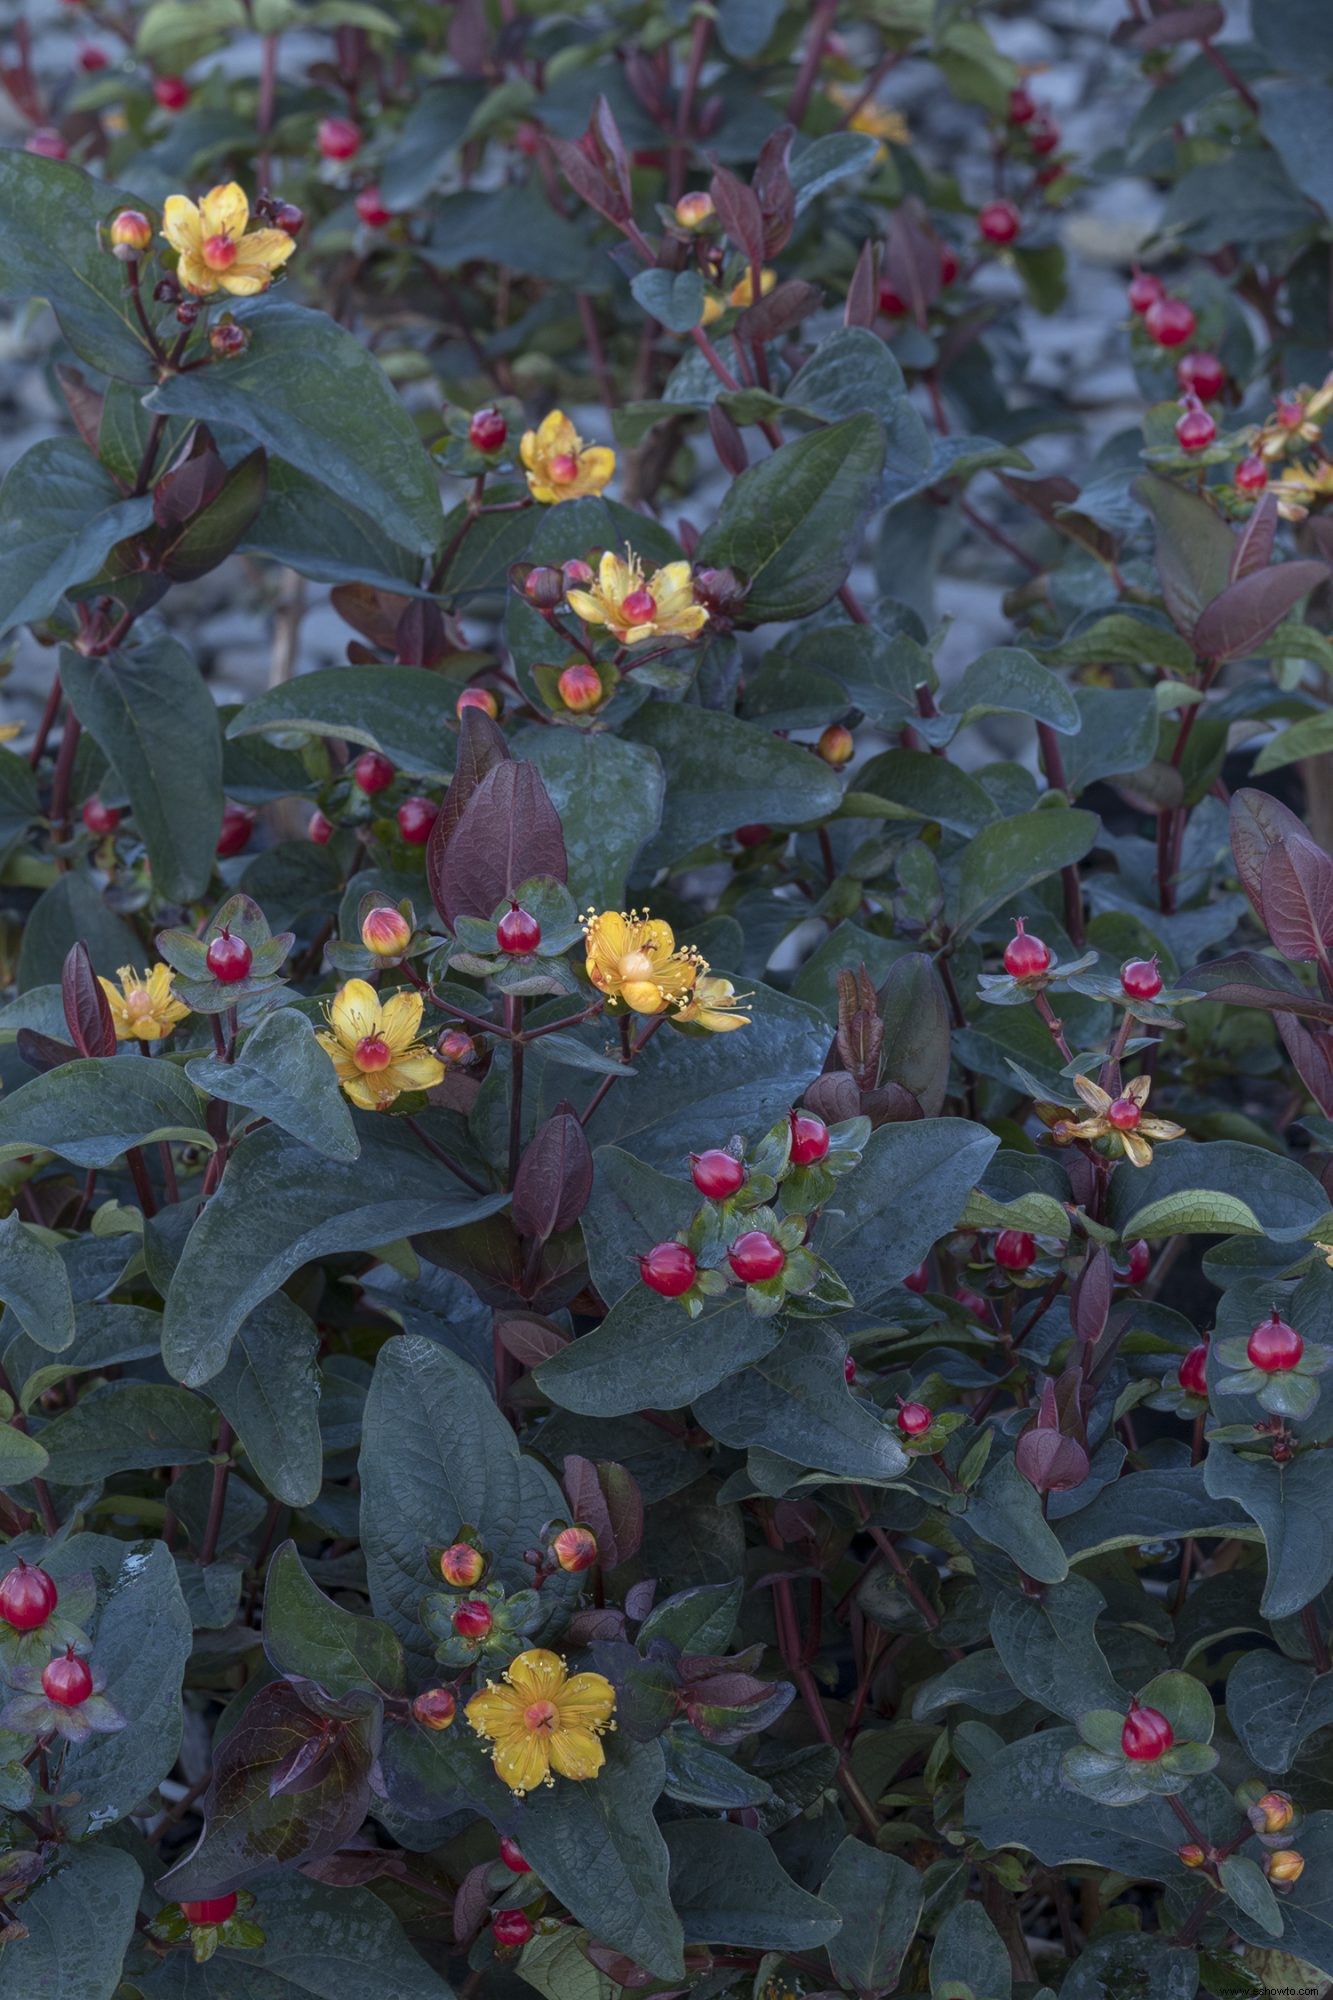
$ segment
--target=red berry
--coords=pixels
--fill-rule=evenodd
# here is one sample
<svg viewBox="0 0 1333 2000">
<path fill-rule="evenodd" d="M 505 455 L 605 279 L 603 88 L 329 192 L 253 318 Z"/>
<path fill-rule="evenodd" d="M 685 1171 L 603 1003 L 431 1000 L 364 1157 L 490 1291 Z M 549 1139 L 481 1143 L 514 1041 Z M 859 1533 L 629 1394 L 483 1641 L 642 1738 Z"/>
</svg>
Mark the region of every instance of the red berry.
<svg viewBox="0 0 1333 2000">
<path fill-rule="evenodd" d="M 1197 1396 L 1207 1397 L 1206 1369 L 1208 1354 L 1207 1342 L 1192 1348 L 1181 1361 L 1179 1369 L 1179 1379 L 1182 1388 Z"/>
<path fill-rule="evenodd" d="M 1163 990 L 1163 980 L 1155 957 L 1147 960 L 1135 959 L 1128 962 L 1121 968 L 1121 987 L 1128 998 L 1151 1001 Z"/>
<path fill-rule="evenodd" d="M 1126 1276 L 1129 1282 L 1136 1285 L 1142 1283 L 1147 1276 L 1151 1265 L 1151 1253 L 1149 1243 L 1144 1239 L 1138 1239 L 1128 1248 Z"/>
<path fill-rule="evenodd" d="M 1145 329 L 1155 343 L 1166 348 L 1182 346 L 1194 336 L 1197 323 L 1195 313 L 1185 301 L 1162 295 L 1149 306 L 1144 316 Z"/>
<path fill-rule="evenodd" d="M 515 1874 L 523 1874 L 531 1871 L 531 1865 L 527 1861 L 517 1843 L 508 1836 L 500 1836 L 499 1849 L 500 1858 L 506 1867 Z"/>
<path fill-rule="evenodd" d="M 361 130 L 352 120 L 340 117 L 329 117 L 319 122 L 316 137 L 317 147 L 323 157 L 330 160 L 344 161 L 355 157 L 361 146 Z"/>
<path fill-rule="evenodd" d="M 284 201 L 276 204 L 272 213 L 272 222 L 275 227 L 294 239 L 298 236 L 304 227 L 305 221 L 304 213 L 296 204 Z"/>
<path fill-rule="evenodd" d="M 947 288 L 955 282 L 959 273 L 959 260 L 951 245 L 947 243 L 940 243 L 940 283 L 942 288 Z"/>
<path fill-rule="evenodd" d="M 41 127 L 34 131 L 25 143 L 24 150 L 31 154 L 57 161 L 65 161 L 68 156 L 68 146 L 58 130 L 52 127 Z"/>
<path fill-rule="evenodd" d="M 735 1275 L 745 1283 L 757 1283 L 774 1278 L 782 1269 L 787 1255 L 780 1244 L 765 1231 L 754 1230 L 743 1233 L 727 1251 L 728 1260 Z"/>
<path fill-rule="evenodd" d="M 1266 1373 L 1285 1372 L 1296 1367 L 1304 1353 L 1304 1341 L 1298 1331 L 1282 1319 L 1274 1306 L 1270 1319 L 1260 1322 L 1252 1332 L 1247 1345 L 1247 1357 L 1254 1367 Z"/>
<path fill-rule="evenodd" d="M 1006 947 L 1003 956 L 1004 970 L 1018 980 L 1036 977 L 1046 972 L 1052 961 L 1052 955 L 1044 941 L 1025 932 L 1024 919 L 1014 919 L 1016 934 Z"/>
<path fill-rule="evenodd" d="M 526 121 L 519 126 L 515 135 L 515 143 L 518 151 L 526 157 L 534 157 L 540 149 L 542 138 L 541 128 L 532 122 Z"/>
<path fill-rule="evenodd" d="M 542 938 L 541 928 L 536 918 L 516 902 L 511 902 L 510 910 L 501 918 L 497 926 L 497 941 L 500 951 L 510 955 L 529 955 L 537 950 Z"/>
<path fill-rule="evenodd" d="M 1061 142 L 1062 134 L 1059 123 L 1044 110 L 1029 122 L 1027 134 L 1032 151 L 1039 156 L 1049 155 L 1058 149 Z"/>
<path fill-rule="evenodd" d="M 1002 1269 L 1015 1272 L 1022 1272 L 1029 1268 L 1036 1259 L 1038 1247 L 1030 1233 L 1015 1229 L 1007 1229 L 1000 1232 L 996 1239 L 993 1253 L 996 1264 Z"/>
<path fill-rule="evenodd" d="M 763 844 L 772 837 L 772 827 L 762 823 L 750 823 L 736 828 L 733 837 L 742 849 L 753 849 Z"/>
<path fill-rule="evenodd" d="M 1214 418 L 1202 407 L 1186 409 L 1177 421 L 1175 427 L 1176 439 L 1185 452 L 1195 452 L 1207 449 L 1216 438 L 1217 428 Z"/>
<path fill-rule="evenodd" d="M 644 1284 L 661 1296 L 675 1298 L 689 1291 L 697 1275 L 697 1264 L 693 1253 L 686 1245 L 673 1241 L 664 1241 L 638 1259 L 641 1278 Z"/>
<path fill-rule="evenodd" d="M 1184 355 L 1176 366 L 1177 381 L 1182 391 L 1193 393 L 1206 402 L 1220 396 L 1225 385 L 1226 373 L 1219 359 L 1211 353 L 1204 352 Z"/>
<path fill-rule="evenodd" d="M 0 1582 L 0 1619 L 17 1631 L 32 1631 L 44 1623 L 55 1609 L 58 1599 L 57 1585 L 44 1570 L 18 1559 L 16 1567 L 10 1570 Z"/>
<path fill-rule="evenodd" d="M 1121 1736 L 1121 1746 L 1126 1757 L 1134 1761 L 1157 1761 L 1174 1743 L 1174 1731 L 1166 1717 L 1154 1709 L 1134 1703 L 1125 1719 Z"/>
<path fill-rule="evenodd" d="M 371 184 L 356 194 L 354 205 L 357 216 L 364 225 L 371 228 L 382 228 L 392 220 L 392 213 L 384 203 L 378 184 Z"/>
<path fill-rule="evenodd" d="M 1268 470 L 1262 458 L 1253 455 L 1247 457 L 1238 464 L 1233 475 L 1233 482 L 1239 491 L 1250 493 L 1262 492 L 1268 483 Z"/>
<path fill-rule="evenodd" d="M 999 245 L 1008 245 L 1016 239 L 1021 227 L 1021 217 L 1014 204 L 1006 200 L 997 200 L 983 206 L 978 214 L 977 221 L 980 232 L 987 241 Z"/>
<path fill-rule="evenodd" d="M 904 1287 L 917 1294 L 925 1293 L 929 1286 L 929 1268 L 927 1260 L 923 1262 L 905 1276 L 902 1281 Z"/>
<path fill-rule="evenodd" d="M 1298 428 L 1304 420 L 1304 407 L 1300 400 L 1293 398 L 1279 398 L 1275 408 L 1275 418 L 1285 428 L 1293 430 Z"/>
<path fill-rule="evenodd" d="M 209 943 L 206 956 L 207 969 L 221 982 L 229 984 L 244 980 L 250 971 L 253 954 L 250 946 L 243 938 L 233 935 L 225 929 Z"/>
<path fill-rule="evenodd" d="M 189 102 L 192 94 L 190 85 L 184 78 L 172 75 L 155 78 L 152 88 L 154 99 L 160 108 L 173 113 L 181 111 Z"/>
<path fill-rule="evenodd" d="M 255 821 L 254 813 L 239 805 L 229 801 L 225 804 L 216 851 L 218 857 L 229 858 L 241 853 L 248 844 L 254 829 Z"/>
<path fill-rule="evenodd" d="M 1113 1101 L 1107 1109 L 1105 1118 L 1115 1131 L 1133 1131 L 1139 1125 L 1142 1115 L 1141 1106 L 1130 1097 L 1122 1096 Z"/>
<path fill-rule="evenodd" d="M 985 1299 L 969 1288 L 960 1286 L 953 1294 L 954 1300 L 974 1315 L 984 1320 L 989 1320 L 991 1316 L 989 1307 Z"/>
<path fill-rule="evenodd" d="M 65 1707 L 78 1707 L 93 1693 L 93 1677 L 86 1663 L 77 1657 L 71 1643 L 65 1654 L 52 1659 L 44 1669 L 41 1678 L 42 1690 L 52 1702 Z"/>
<path fill-rule="evenodd" d="M 898 1411 L 896 1419 L 897 1427 L 906 1436 L 919 1436 L 929 1429 L 933 1421 L 933 1412 L 926 1406 L 918 1402 L 910 1401 L 903 1404 Z"/>
<path fill-rule="evenodd" d="M 490 1633 L 494 1621 L 490 1606 L 483 1600 L 465 1600 L 456 1607 L 452 1615 L 452 1625 L 459 1636 L 468 1639 L 484 1638 Z"/>
<path fill-rule="evenodd" d="M 1165 294 L 1162 282 L 1152 274 L 1136 270 L 1127 289 L 1127 299 L 1132 310 L 1138 314 L 1144 314 Z"/>
<path fill-rule="evenodd" d="M 222 1896 L 201 1900 L 183 1901 L 180 1906 L 184 1916 L 191 1924 L 222 1924 L 236 1911 L 238 1897 L 234 1891 Z"/>
<path fill-rule="evenodd" d="M 409 845 L 424 845 L 428 840 L 439 809 L 433 801 L 419 795 L 412 795 L 402 801 L 397 810 L 396 819 L 400 834 Z"/>
<path fill-rule="evenodd" d="M 488 407 L 475 412 L 470 421 L 468 435 L 470 443 L 478 450 L 488 453 L 497 451 L 505 444 L 507 437 L 507 421 L 499 410 Z"/>
<path fill-rule="evenodd" d="M 1026 125 L 1036 114 L 1037 107 L 1035 101 L 1025 86 L 1020 85 L 1010 91 L 1007 114 L 1010 122 L 1020 125 Z"/>
<path fill-rule="evenodd" d="M 326 845 L 334 833 L 333 824 L 320 809 L 314 809 L 307 824 L 307 836 L 315 844 Z"/>
<path fill-rule="evenodd" d="M 720 1149 L 710 1149 L 701 1154 L 690 1154 L 691 1175 L 696 1189 L 708 1199 L 723 1200 L 734 1194 L 744 1183 L 746 1171 L 742 1162 L 731 1154 Z"/>
<path fill-rule="evenodd" d="M 844 1359 L 844 1377 L 846 1384 L 850 1386 L 855 1383 L 857 1375 L 856 1363 L 852 1355 L 847 1353 Z"/>
<path fill-rule="evenodd" d="M 97 73 L 107 67 L 109 59 L 105 51 L 93 43 L 80 48 L 77 57 L 77 63 L 80 70 L 87 74 Z"/>
<path fill-rule="evenodd" d="M 492 1934 L 496 1945 L 507 1948 L 523 1947 L 534 1934 L 534 1926 L 529 1917 L 522 1910 L 502 1910 L 496 1912 L 492 1920 Z"/>
<path fill-rule="evenodd" d="M 363 793 L 373 796 L 386 789 L 393 781 L 396 774 L 395 767 L 387 757 L 377 750 L 367 750 L 357 757 L 352 767 L 353 781 Z"/>
<path fill-rule="evenodd" d="M 908 309 L 907 304 L 893 288 L 887 285 L 882 285 L 879 291 L 878 303 L 880 311 L 887 316 L 896 317 L 906 316 Z"/>
<path fill-rule="evenodd" d="M 107 835 L 115 831 L 121 820 L 121 813 L 116 809 L 106 806 L 99 795 L 94 794 L 84 804 L 81 815 L 84 826 L 92 833 L 99 836 Z"/>
<path fill-rule="evenodd" d="M 811 1113 L 793 1109 L 789 1115 L 790 1133 L 790 1158 L 793 1164 L 801 1166 L 817 1163 L 828 1154 L 830 1142 L 828 1129 L 822 1119 Z"/>
<path fill-rule="evenodd" d="M 626 594 L 622 601 L 621 609 L 623 618 L 632 624 L 640 624 L 650 622 L 656 613 L 656 601 L 651 592 L 642 586 Z"/>
</svg>

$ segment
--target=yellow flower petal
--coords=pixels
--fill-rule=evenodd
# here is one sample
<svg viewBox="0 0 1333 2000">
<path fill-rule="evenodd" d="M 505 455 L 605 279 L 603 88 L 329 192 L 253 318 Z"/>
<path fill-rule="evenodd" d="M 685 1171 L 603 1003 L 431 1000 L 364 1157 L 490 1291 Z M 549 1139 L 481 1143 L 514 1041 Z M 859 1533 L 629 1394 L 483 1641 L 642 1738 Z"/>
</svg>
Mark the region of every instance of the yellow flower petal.
<svg viewBox="0 0 1333 2000">
<path fill-rule="evenodd" d="M 353 979 L 344 984 L 335 995 L 330 1007 L 330 1021 L 334 1032 L 342 1043 L 349 1048 L 378 1031 L 380 1023 L 380 1003 L 374 989 L 365 980 Z"/>
<path fill-rule="evenodd" d="M 1144 1167 L 1151 1164 L 1152 1156 L 1151 1148 L 1140 1132 L 1136 1131 L 1132 1132 L 1126 1131 L 1119 1134 L 1127 1159 L 1137 1167 Z"/>
<path fill-rule="evenodd" d="M 279 229 L 261 229 L 247 232 L 238 244 L 238 261 L 263 267 L 270 271 L 280 268 L 291 256 L 296 249 L 295 239 Z"/>
<path fill-rule="evenodd" d="M 532 1732 L 510 1738 L 495 1745 L 492 1756 L 493 1766 L 498 1776 L 515 1792 L 524 1793 L 543 1783 L 549 1775 L 552 1745 L 551 1739 L 540 1733 Z"/>
<path fill-rule="evenodd" d="M 585 1781 L 596 1776 L 604 1764 L 605 1754 L 599 1737 L 589 1728 L 562 1726 L 552 1733 L 549 1744 L 549 1762 L 556 1772 L 565 1777 L 578 1781 Z"/>
<path fill-rule="evenodd" d="M 662 1012 L 667 1002 L 661 988 L 656 983 L 642 982 L 627 982 L 620 987 L 621 996 L 632 1011 L 645 1015 L 653 1015 Z"/>
<path fill-rule="evenodd" d="M 528 1702 L 555 1699 L 565 1684 L 567 1676 L 564 1662 L 558 1654 L 546 1648 L 532 1648 L 517 1656 L 509 1667 L 508 1678 L 512 1688 Z"/>
<path fill-rule="evenodd" d="M 601 1674 L 586 1672 L 569 1677 L 557 1700 L 563 1724 L 567 1718 L 587 1728 L 604 1726 L 614 1712 L 616 1700 L 615 1691 L 610 1682 Z"/>
<path fill-rule="evenodd" d="M 1086 1076 L 1076 1075 L 1073 1080 L 1075 1090 L 1080 1099 L 1094 1111 L 1100 1115 L 1106 1111 L 1112 1101 L 1108 1094 Z"/>
<path fill-rule="evenodd" d="M 190 249 L 182 253 L 178 266 L 178 275 L 181 282 L 189 291 L 199 296 L 209 296 L 219 288 L 219 275 L 205 263 L 201 252 Z"/>
<path fill-rule="evenodd" d="M 388 997 L 379 1008 L 379 1032 L 396 1056 L 406 1054 L 417 1035 L 423 1014 L 424 1002 L 420 993 L 410 989 L 400 989 Z"/>
<path fill-rule="evenodd" d="M 203 239 L 199 210 L 193 202 L 181 195 L 168 196 L 164 206 L 162 234 L 173 249 L 182 255 L 199 249 Z"/>
<path fill-rule="evenodd" d="M 223 235 L 238 244 L 245 233 L 249 219 L 249 202 L 242 188 L 236 181 L 213 187 L 202 196 L 198 206 L 203 240 Z"/>
<path fill-rule="evenodd" d="M 522 1715 L 524 1699 L 509 1687 L 492 1685 L 474 1695 L 467 1703 L 465 1713 L 469 1724 L 477 1734 L 498 1740 L 523 1729 Z"/>
</svg>

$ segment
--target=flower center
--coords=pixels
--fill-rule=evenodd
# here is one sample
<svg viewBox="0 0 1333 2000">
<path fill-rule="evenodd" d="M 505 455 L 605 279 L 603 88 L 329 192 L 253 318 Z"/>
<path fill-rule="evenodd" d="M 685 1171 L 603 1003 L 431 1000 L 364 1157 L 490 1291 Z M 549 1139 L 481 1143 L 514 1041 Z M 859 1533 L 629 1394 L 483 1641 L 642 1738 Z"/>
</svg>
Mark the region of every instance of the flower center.
<svg viewBox="0 0 1333 2000">
<path fill-rule="evenodd" d="M 531 1704 L 524 1710 L 524 1722 L 529 1731 L 534 1733 L 551 1732 L 559 1723 L 559 1714 L 554 1704 L 548 1700 L 542 1699 Z"/>
<path fill-rule="evenodd" d="M 1112 1127 L 1119 1131 L 1132 1131 L 1139 1125 L 1142 1114 L 1139 1106 L 1132 1098 L 1123 1097 L 1115 1100 L 1108 1109 L 1106 1116 Z"/>
<path fill-rule="evenodd" d="M 385 1040 L 380 1035 L 370 1035 L 359 1041 L 353 1053 L 353 1059 L 358 1069 L 364 1072 L 378 1072 L 388 1067 L 392 1059 L 392 1052 Z"/>
<path fill-rule="evenodd" d="M 652 619 L 656 611 L 656 601 L 650 592 L 641 586 L 626 595 L 622 603 L 622 611 L 626 618 L 636 623 L 645 622 Z"/>
<path fill-rule="evenodd" d="M 127 1011 L 131 1016 L 150 1014 L 152 1010 L 152 1003 L 150 993 L 145 988 L 133 988 L 125 994 L 125 1003 Z"/>
<path fill-rule="evenodd" d="M 633 983 L 651 980 L 654 975 L 654 968 L 651 960 L 644 950 L 636 950 L 624 954 L 618 962 L 618 972 L 620 980 L 625 983 Z"/>
<path fill-rule="evenodd" d="M 212 270 L 225 270 L 233 264 L 237 255 L 237 244 L 228 236 L 220 234 L 207 238 L 203 244 L 203 258 L 206 265 Z"/>
<path fill-rule="evenodd" d="M 573 454 L 563 453 L 554 456 L 549 463 L 549 469 L 552 480 L 559 484 L 570 483 L 578 477 L 578 460 Z"/>
</svg>

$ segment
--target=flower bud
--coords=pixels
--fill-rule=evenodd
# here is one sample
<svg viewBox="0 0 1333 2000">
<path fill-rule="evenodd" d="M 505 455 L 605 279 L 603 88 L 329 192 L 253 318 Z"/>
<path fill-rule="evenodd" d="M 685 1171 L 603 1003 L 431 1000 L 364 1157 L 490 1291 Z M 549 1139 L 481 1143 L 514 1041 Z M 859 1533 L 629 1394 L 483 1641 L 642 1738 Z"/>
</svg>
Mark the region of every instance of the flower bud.
<svg viewBox="0 0 1333 2000">
<path fill-rule="evenodd" d="M 283 201 L 275 204 L 272 215 L 273 226 L 294 239 L 299 235 L 305 224 L 305 213 L 296 205 L 290 202 Z"/>
<path fill-rule="evenodd" d="M 574 713 L 587 713 L 599 705 L 603 698 L 603 690 L 600 677 L 589 662 L 573 662 L 559 674 L 557 685 L 559 694 L 567 709 Z"/>
<path fill-rule="evenodd" d="M 65 161 L 68 156 L 68 147 L 61 133 L 55 127 L 40 127 L 33 132 L 25 142 L 24 150 L 30 154 L 56 161 Z"/>
<path fill-rule="evenodd" d="M 579 1574 L 593 1566 L 598 1557 L 598 1545 L 595 1537 L 588 1528 L 576 1524 L 562 1530 L 552 1539 L 551 1550 L 561 1570 L 569 1574 Z"/>
<path fill-rule="evenodd" d="M 437 1687 L 422 1692 L 413 1700 L 412 1711 L 415 1720 L 427 1729 L 438 1731 L 446 1730 L 454 1721 L 457 1709 L 456 1699 L 449 1689 L 442 1687 Z"/>
<path fill-rule="evenodd" d="M 496 695 L 489 689 L 481 687 L 469 687 L 462 690 L 456 701 L 456 714 L 461 715 L 466 708 L 476 708 L 481 710 L 494 720 L 499 715 L 499 705 Z"/>
<path fill-rule="evenodd" d="M 696 601 L 706 609 L 715 622 L 727 622 L 737 617 L 750 588 L 729 567 L 700 569 L 693 573 L 693 588 Z"/>
<path fill-rule="evenodd" d="M 693 231 L 704 227 L 714 216 L 714 201 L 707 191 L 696 191 L 682 196 L 675 206 L 674 213 L 676 222 L 681 228 Z"/>
<path fill-rule="evenodd" d="M 175 318 L 182 327 L 191 328 L 196 324 L 202 309 L 200 302 L 194 299 L 182 299 L 176 307 Z"/>
<path fill-rule="evenodd" d="M 366 949 L 377 956 L 388 958 L 397 957 L 408 947 L 412 934 L 412 927 L 397 908 L 385 905 L 375 907 L 366 914 L 361 926 L 361 942 Z"/>
<path fill-rule="evenodd" d="M 1196 1843 L 1187 1843 L 1180 1846 L 1177 1850 L 1177 1857 L 1185 1867 L 1192 1869 L 1196 1869 L 1204 1865 L 1206 1858 L 1205 1850 Z"/>
<path fill-rule="evenodd" d="M 1261 1796 L 1250 1809 L 1250 1816 L 1258 1831 L 1268 1834 L 1280 1833 L 1288 1828 L 1295 1817 L 1296 1808 L 1290 1796 L 1281 1791 L 1271 1790 Z"/>
<path fill-rule="evenodd" d="M 540 610 L 554 610 L 563 600 L 565 587 L 564 580 L 560 570 L 546 566 L 538 566 L 530 570 L 523 584 L 524 593 L 530 602 Z"/>
<path fill-rule="evenodd" d="M 817 745 L 818 755 L 833 768 L 840 768 L 851 760 L 856 746 L 851 731 L 843 724 L 831 724 L 822 732 Z"/>
<path fill-rule="evenodd" d="M 231 321 L 224 321 L 209 329 L 209 347 L 217 359 L 233 358 L 244 352 L 250 342 L 247 330 Z"/>
<path fill-rule="evenodd" d="M 574 558 L 565 562 L 562 566 L 562 575 L 566 586 L 586 589 L 595 582 L 595 573 L 591 565 L 582 559 Z"/>
<path fill-rule="evenodd" d="M 1298 1851 L 1290 1849 L 1278 1849 L 1269 1853 L 1264 1860 L 1264 1869 L 1270 1881 L 1280 1883 L 1295 1883 L 1304 1872 L 1305 1859 Z"/>
<path fill-rule="evenodd" d="M 471 1544 L 464 1542 L 457 1542 L 444 1550 L 440 1558 L 440 1571 L 446 1582 L 459 1587 L 471 1587 L 479 1581 L 485 1568 L 485 1559 L 481 1551 Z"/>
<path fill-rule="evenodd" d="M 439 1038 L 437 1045 L 437 1055 L 447 1066 L 459 1068 L 471 1065 L 477 1059 L 477 1049 L 472 1037 L 459 1027 L 445 1030 Z"/>
<path fill-rule="evenodd" d="M 151 246 L 152 228 L 148 218 L 140 211 L 125 208 L 116 215 L 108 229 L 108 240 L 113 254 L 122 261 L 134 261 Z"/>
</svg>

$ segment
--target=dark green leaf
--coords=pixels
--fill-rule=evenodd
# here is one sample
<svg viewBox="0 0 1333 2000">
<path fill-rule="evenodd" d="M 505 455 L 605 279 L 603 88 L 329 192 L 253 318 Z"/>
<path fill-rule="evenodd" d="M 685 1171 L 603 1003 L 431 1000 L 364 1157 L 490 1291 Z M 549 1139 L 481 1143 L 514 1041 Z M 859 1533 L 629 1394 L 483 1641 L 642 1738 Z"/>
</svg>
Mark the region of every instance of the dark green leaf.
<svg viewBox="0 0 1333 2000">
<path fill-rule="evenodd" d="M 920 1916 L 923 1892 L 921 1876 L 902 1859 L 850 1837 L 837 1848 L 821 1885 L 820 1902 L 831 1906 L 841 1919 L 841 1929 L 827 1945 L 831 1964 L 837 1981 L 858 1991 L 890 1991 L 896 1986 Z"/>
<path fill-rule="evenodd" d="M 66 590 L 95 576 L 114 544 L 152 521 L 152 498 L 129 499 L 77 440 L 63 437 L 39 441 L 11 468 L 0 490 L 0 633 L 20 624 L 39 622 L 52 614 Z"/>
<path fill-rule="evenodd" d="M 393 1631 L 377 1619 L 358 1617 L 334 1604 L 313 1582 L 302 1565 L 294 1543 L 288 1541 L 275 1554 L 266 1579 L 264 1603 L 264 1647 L 270 1662 L 278 1672 L 312 1680 L 334 1697 L 368 1685 L 387 1695 L 402 1695 L 405 1683 L 402 1649 Z"/>
<path fill-rule="evenodd" d="M 839 1912 L 798 1886 L 780 1865 L 767 1840 L 759 1832 L 719 1820 L 683 1820 L 666 1827 L 665 1836 L 670 1858 L 670 1895 L 682 1922 L 686 1944 L 726 1944 L 758 1950 L 810 1952 L 827 1943 L 839 1930 Z"/>
<path fill-rule="evenodd" d="M 130 382 L 146 383 L 152 379 L 151 356 L 133 310 L 121 265 L 108 255 L 99 238 L 99 225 L 125 206 L 141 207 L 138 198 L 102 181 L 95 181 L 73 165 L 51 161 L 13 147 L 0 153 L 0 293 L 12 300 L 26 300 L 35 294 L 48 299 L 74 352 L 95 369 Z"/>
<path fill-rule="evenodd" d="M 430 779 L 446 779 L 452 768 L 452 724 L 456 688 L 441 676 L 420 667 L 379 666 L 318 669 L 270 689 L 240 710 L 228 725 L 227 737 L 233 739 L 269 732 L 335 737 L 381 751 L 408 774 Z"/>
<path fill-rule="evenodd" d="M 318 1497 L 322 1479 L 322 1449 L 319 1420 L 318 1334 L 308 1318 L 285 1294 L 278 1292 L 258 1306 L 239 1329 L 224 1370 L 209 1381 L 208 1394 L 232 1426 L 256 1474 L 275 1498 L 291 1506 L 308 1506 Z"/>
<path fill-rule="evenodd" d="M 1100 823 L 1093 813 L 1057 807 L 1019 814 L 982 829 L 964 851 L 957 892 L 957 911 L 952 927 L 956 935 L 966 935 L 1007 902 L 1062 867 L 1082 860 L 1096 839 Z"/>
<path fill-rule="evenodd" d="M 351 1161 L 359 1155 L 359 1139 L 330 1060 L 317 1042 L 312 1024 L 295 1009 L 283 1008 L 266 1015 L 246 1037 L 233 1063 L 214 1057 L 197 1057 L 186 1066 L 191 1082 L 209 1095 L 246 1108 L 270 1121 L 317 1152 L 337 1161 Z"/>
<path fill-rule="evenodd" d="M 68 1349 L 75 1338 L 74 1304 L 67 1267 L 55 1246 L 12 1213 L 0 1222 L 0 1300 L 5 1304 L 7 1321 L 11 1315 L 40 1347 L 53 1352 Z M 12 1322 L 3 1331 L 13 1334 Z"/>
<path fill-rule="evenodd" d="M 0 1945 L 0 1976 L 30 2000 L 111 2000 L 120 1988 L 125 1954 L 132 1940 L 143 1882 L 140 1868 L 131 1855 L 105 1842 L 70 1847 L 23 1902 L 25 1937 Z"/>
<path fill-rule="evenodd" d="M 180 1071 L 162 1060 L 150 1062 L 120 1056 L 75 1060 L 35 1078 L 0 1100 L 0 1159 L 12 1159 L 30 1151 L 46 1149 L 84 1168 L 111 1166 L 129 1147 L 164 1138 L 211 1147 L 203 1122 L 201 1098 Z"/>
</svg>

